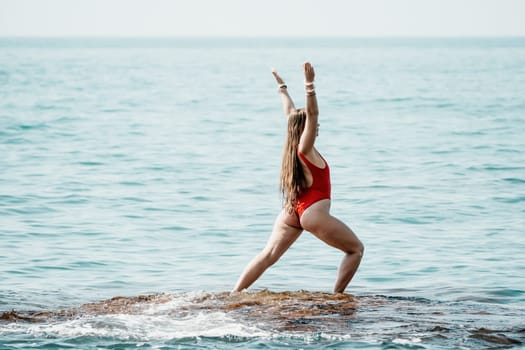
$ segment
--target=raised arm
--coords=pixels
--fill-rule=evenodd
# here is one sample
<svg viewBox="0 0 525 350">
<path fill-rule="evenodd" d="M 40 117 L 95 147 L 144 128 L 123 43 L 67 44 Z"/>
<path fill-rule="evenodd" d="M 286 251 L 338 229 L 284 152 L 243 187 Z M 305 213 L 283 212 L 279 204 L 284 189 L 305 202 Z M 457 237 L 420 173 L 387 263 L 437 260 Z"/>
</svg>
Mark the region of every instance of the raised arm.
<svg viewBox="0 0 525 350">
<path fill-rule="evenodd" d="M 308 61 L 303 66 L 305 79 L 306 101 L 306 119 L 305 128 L 301 136 L 299 147 L 299 151 L 305 155 L 310 153 L 313 149 L 318 127 L 318 114 L 319 114 L 314 84 L 315 74 L 313 67 Z"/>
<path fill-rule="evenodd" d="M 284 83 L 283 79 L 280 77 L 275 69 L 272 69 L 272 73 L 274 76 L 276 80 L 279 85 L 279 91 L 281 96 L 283 107 L 284 112 L 286 118 L 293 111 L 295 110 L 295 107 L 291 98 L 288 93 L 287 88 L 287 87 Z"/>
</svg>

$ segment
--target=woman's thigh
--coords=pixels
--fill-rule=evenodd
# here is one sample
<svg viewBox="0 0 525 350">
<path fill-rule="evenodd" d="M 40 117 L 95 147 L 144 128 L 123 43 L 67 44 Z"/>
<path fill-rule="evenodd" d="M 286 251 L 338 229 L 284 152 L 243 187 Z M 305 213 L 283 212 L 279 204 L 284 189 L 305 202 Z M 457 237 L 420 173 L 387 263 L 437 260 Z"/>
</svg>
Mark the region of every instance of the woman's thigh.
<svg viewBox="0 0 525 350">
<path fill-rule="evenodd" d="M 283 210 L 276 219 L 273 228 L 272 233 L 266 245 L 265 250 L 276 257 L 280 257 L 297 239 L 299 237 L 303 230 L 300 226 L 299 221 L 296 216 L 289 214 L 284 210 Z"/>
<path fill-rule="evenodd" d="M 304 212 L 301 218 L 301 224 L 304 229 L 310 232 L 329 245 L 339 249 L 345 252 L 363 251 L 363 247 L 361 242 L 352 230 L 343 222 L 330 214 L 328 210 L 330 208 L 325 204 L 321 203 L 317 206 L 315 202 L 308 210 Z"/>
</svg>

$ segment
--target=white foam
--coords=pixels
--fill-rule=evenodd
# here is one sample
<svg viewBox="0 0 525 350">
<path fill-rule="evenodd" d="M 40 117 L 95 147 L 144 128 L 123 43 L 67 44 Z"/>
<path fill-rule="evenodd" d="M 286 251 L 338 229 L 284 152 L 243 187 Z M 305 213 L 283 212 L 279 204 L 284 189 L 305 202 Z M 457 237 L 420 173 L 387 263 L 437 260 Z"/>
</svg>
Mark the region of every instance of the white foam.
<svg viewBox="0 0 525 350">
<path fill-rule="evenodd" d="M 421 338 L 417 337 L 412 337 L 408 339 L 397 338 L 392 341 L 394 343 L 402 345 L 408 345 L 412 344 L 419 343 L 421 342 Z"/>
<path fill-rule="evenodd" d="M 206 294 L 203 292 L 192 292 L 178 295 L 173 297 L 170 301 L 163 303 L 156 304 L 152 304 L 146 308 L 142 311 L 144 314 L 151 315 L 165 314 L 170 311 L 180 309 L 180 308 L 194 304 L 194 299 Z"/>
<path fill-rule="evenodd" d="M 0 325 L 0 335 L 28 334 L 35 337 L 78 337 L 82 336 L 109 337 L 124 340 L 146 341 L 157 340 L 166 340 L 197 337 L 225 337 L 229 336 L 250 338 L 255 337 L 267 337 L 271 334 L 251 325 L 244 324 L 223 312 L 212 312 L 208 311 L 194 312 L 189 315 L 179 312 L 187 306 L 194 305 L 195 299 L 207 295 L 203 292 L 194 292 L 178 295 L 166 303 L 152 304 L 148 306 L 138 314 L 118 314 L 110 315 L 82 316 L 75 319 L 63 321 L 51 321 L 47 323 L 13 323 Z"/>
<path fill-rule="evenodd" d="M 200 313 L 185 317 L 176 319 L 167 315 L 126 315 L 122 314 L 84 317 L 67 321 L 44 324 L 24 324 L 20 323 L 7 325 L 0 328 L 0 334 L 26 333 L 36 337 L 77 337 L 81 336 L 108 337 L 124 340 L 146 341 L 159 340 L 166 340 L 197 337 L 222 337 L 231 336 L 247 338 L 258 337 L 268 337 L 269 333 L 256 327 L 243 324 L 221 312 L 211 312 L 206 313 Z"/>
</svg>

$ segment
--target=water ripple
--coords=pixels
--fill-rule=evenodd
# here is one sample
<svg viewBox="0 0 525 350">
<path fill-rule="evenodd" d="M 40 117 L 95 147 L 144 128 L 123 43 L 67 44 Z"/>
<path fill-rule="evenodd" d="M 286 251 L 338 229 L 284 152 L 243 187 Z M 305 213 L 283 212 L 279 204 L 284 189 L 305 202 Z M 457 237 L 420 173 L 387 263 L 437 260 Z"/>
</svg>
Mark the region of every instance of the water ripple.
<svg viewBox="0 0 525 350">
<path fill-rule="evenodd" d="M 331 165 L 333 190 L 332 213 L 353 229 L 366 246 L 366 255 L 348 291 L 364 297 L 363 312 L 345 321 L 358 324 L 336 335 L 306 331 L 295 337 L 283 331 L 266 338 L 245 336 L 254 325 L 217 317 L 213 324 L 218 333 L 204 332 L 212 317 L 205 319 L 190 337 L 154 342 L 156 328 L 168 336 L 179 326 L 169 315 L 154 319 L 129 317 L 76 320 L 71 337 L 45 325 L 34 338 L 24 324 L 18 333 L 0 339 L 0 347 L 97 347 L 100 341 L 109 347 L 180 347 L 296 348 L 439 347 L 443 342 L 451 347 L 513 346 L 493 341 L 523 340 L 519 328 L 513 327 L 525 302 L 523 228 L 525 224 L 524 191 L 525 120 L 523 116 L 524 44 L 523 39 L 427 40 L 272 40 L 181 40 L 80 40 L 0 39 L 0 265 L 2 310 L 61 309 L 117 295 L 146 293 L 230 290 L 244 265 L 265 245 L 281 203 L 279 195 L 279 170 L 286 126 L 267 64 L 273 61 L 288 77 L 289 88 L 299 106 L 305 102 L 299 93 L 303 83 L 295 74 L 307 51 L 319 69 L 320 134 L 315 144 Z M 342 255 L 305 231 L 283 258 L 257 281 L 253 288 L 331 290 Z M 316 319 L 298 317 L 291 326 L 302 327 L 319 326 Z M 110 335 L 102 340 L 88 332 L 99 326 Z M 221 329 L 221 320 L 236 329 L 228 331 Z M 147 334 L 141 327 L 151 321 Z"/>
</svg>

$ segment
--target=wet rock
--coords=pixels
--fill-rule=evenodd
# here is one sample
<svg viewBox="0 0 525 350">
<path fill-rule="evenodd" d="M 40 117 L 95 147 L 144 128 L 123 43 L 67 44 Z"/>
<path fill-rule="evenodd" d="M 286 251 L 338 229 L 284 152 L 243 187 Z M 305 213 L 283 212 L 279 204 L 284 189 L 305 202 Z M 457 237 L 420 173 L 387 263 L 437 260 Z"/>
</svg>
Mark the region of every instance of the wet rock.
<svg viewBox="0 0 525 350">
<path fill-rule="evenodd" d="M 470 336 L 471 338 L 483 340 L 487 342 L 504 345 L 511 345 L 522 344 L 522 342 L 516 339 L 511 338 L 507 336 L 499 331 L 492 330 L 483 328 L 471 332 L 473 333 Z"/>
</svg>

